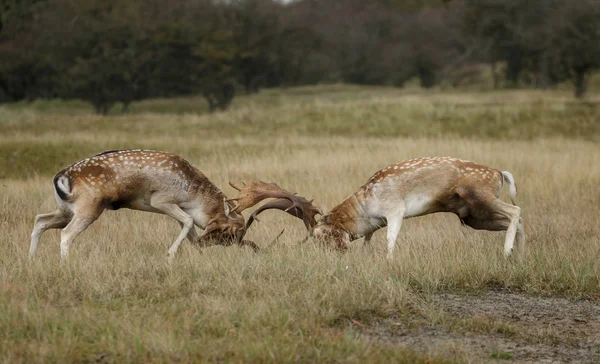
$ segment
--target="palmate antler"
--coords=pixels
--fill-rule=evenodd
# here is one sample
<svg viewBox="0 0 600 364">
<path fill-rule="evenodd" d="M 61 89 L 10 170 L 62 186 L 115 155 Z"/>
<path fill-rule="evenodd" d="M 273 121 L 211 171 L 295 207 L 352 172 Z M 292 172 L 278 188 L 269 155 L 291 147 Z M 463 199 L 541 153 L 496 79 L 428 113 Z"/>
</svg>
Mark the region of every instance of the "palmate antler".
<svg viewBox="0 0 600 364">
<path fill-rule="evenodd" d="M 240 212 L 259 203 L 268 198 L 276 198 L 277 200 L 272 201 L 262 206 L 251 215 L 246 224 L 246 231 L 254 221 L 259 221 L 257 217 L 261 212 L 270 209 L 276 209 L 284 211 L 291 215 L 301 219 L 308 230 L 314 227 L 317 222 L 315 218 L 316 214 L 322 214 L 321 210 L 305 198 L 296 194 L 283 189 L 274 183 L 268 183 L 260 181 L 254 181 L 247 185 L 244 184 L 243 187 L 239 187 L 230 182 L 231 186 L 240 192 L 238 196 L 227 200 L 227 202 L 235 202 L 236 204 L 232 211 Z"/>
<path fill-rule="evenodd" d="M 265 210 L 276 209 L 284 211 L 291 215 L 303 220 L 306 229 L 309 230 L 315 227 L 317 223 L 315 216 L 322 213 L 320 209 L 312 204 L 312 200 L 308 201 L 303 197 L 299 196 L 297 197 L 304 201 L 297 202 L 295 207 L 289 200 L 283 199 L 279 199 L 265 204 L 252 213 L 246 224 L 246 229 L 248 229 L 254 221 L 261 221 L 256 217 Z"/>
</svg>

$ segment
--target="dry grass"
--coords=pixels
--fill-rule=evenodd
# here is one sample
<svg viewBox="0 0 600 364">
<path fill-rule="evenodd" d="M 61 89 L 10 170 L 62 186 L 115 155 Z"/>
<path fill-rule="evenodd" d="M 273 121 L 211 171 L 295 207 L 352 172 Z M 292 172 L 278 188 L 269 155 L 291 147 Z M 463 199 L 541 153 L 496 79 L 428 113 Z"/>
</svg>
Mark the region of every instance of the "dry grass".
<svg viewBox="0 0 600 364">
<path fill-rule="evenodd" d="M 389 314 L 421 315 L 434 324 L 440 320 L 422 297 L 438 292 L 504 289 L 532 294 L 600 299 L 600 191 L 600 174 L 597 111 L 583 111 L 587 106 L 567 106 L 554 94 L 541 103 L 536 93 L 530 101 L 522 93 L 498 99 L 496 130 L 505 130 L 501 116 L 513 115 L 517 126 L 523 113 L 529 115 L 529 124 L 516 129 L 529 132 L 526 136 L 507 131 L 497 140 L 470 130 L 487 107 L 477 105 L 492 98 L 488 95 L 398 96 L 398 101 L 388 94 L 365 101 L 363 91 L 356 100 L 345 94 L 341 100 L 326 98 L 304 104 L 288 94 L 281 105 L 262 108 L 250 102 L 228 113 L 207 116 L 142 114 L 105 118 L 82 114 L 73 116 L 30 109 L 0 109 L 0 152 L 3 157 L 0 188 L 0 360 L 7 362 L 97 361 L 238 361 L 276 362 L 299 361 L 355 362 L 463 360 L 462 353 L 417 354 L 390 344 L 366 342 L 350 322 L 367 322 L 371 317 Z M 177 224 L 165 217 L 130 211 L 107 212 L 74 242 L 68 264 L 59 266 L 58 230 L 44 234 L 36 261 L 26 260 L 34 215 L 54 209 L 51 177 L 58 168 L 95 152 L 116 147 L 147 147 L 177 152 L 195 164 L 229 195 L 233 193 L 226 182 L 262 178 L 298 192 L 330 208 L 365 182 L 372 173 L 389 163 L 424 155 L 449 155 L 469 159 L 514 173 L 517 181 L 527 237 L 527 252 L 524 261 L 502 260 L 503 233 L 481 232 L 462 228 L 455 216 L 437 215 L 405 221 L 394 262 L 384 260 L 384 229 L 375 235 L 370 251 L 363 252 L 359 240 L 347 254 L 325 251 L 310 244 L 297 244 L 304 234 L 301 222 L 271 211 L 249 233 L 249 238 L 266 248 L 256 255 L 248 249 L 213 247 L 200 252 L 184 243 L 173 267 L 167 265 L 167 248 L 177 235 Z M 462 132 L 445 134 L 443 127 L 430 134 L 423 127 L 411 130 L 409 126 L 432 125 L 446 113 L 464 121 L 454 127 Z M 581 120 L 579 131 L 566 138 L 552 126 L 567 122 L 569 107 Z M 474 321 L 462 324 L 476 330 L 503 331 L 496 323 Z M 285 233 L 272 248 L 266 245 L 285 227 Z M 400 128 L 397 115 L 414 115 Z M 312 132 L 326 130 L 325 136 L 311 137 Z M 390 136 L 379 137 L 389 124 Z M 550 124 L 545 116 L 553 116 L 558 122 Z M 349 116 L 345 132 L 339 132 Z M 508 335 L 518 335 L 511 326 Z M 584 137 L 573 139 L 584 130 Z"/>
</svg>

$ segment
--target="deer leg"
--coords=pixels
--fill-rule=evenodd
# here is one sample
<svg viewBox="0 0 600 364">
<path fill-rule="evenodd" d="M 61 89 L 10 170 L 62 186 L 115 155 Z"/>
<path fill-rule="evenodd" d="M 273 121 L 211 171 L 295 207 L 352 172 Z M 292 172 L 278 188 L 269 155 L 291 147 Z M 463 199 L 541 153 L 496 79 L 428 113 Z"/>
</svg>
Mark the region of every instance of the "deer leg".
<svg viewBox="0 0 600 364">
<path fill-rule="evenodd" d="M 70 244 L 73 240 L 76 237 L 82 232 L 98 218 L 101 214 L 102 210 L 92 213 L 83 214 L 83 213 L 76 214 L 73 218 L 68 224 L 61 232 L 61 241 L 60 245 L 61 253 L 61 260 L 65 261 L 64 260 L 68 257 Z"/>
<path fill-rule="evenodd" d="M 521 234 L 518 235 L 520 240 L 524 238 L 522 232 L 522 225 L 520 230 L 519 228 L 520 222 L 520 208 L 516 206 L 505 204 L 512 208 L 506 212 L 508 212 L 507 217 L 510 222 L 507 231 L 505 239 L 504 252 L 505 257 L 509 257 L 513 250 L 515 238 L 521 229 Z M 525 242 L 523 241 L 518 243 L 521 244 Z"/>
<path fill-rule="evenodd" d="M 191 245 L 199 251 L 201 252 L 201 249 L 209 246 L 212 245 L 207 239 L 201 240 L 196 231 L 195 227 L 193 225 L 186 236 L 187 240 L 191 243 Z M 184 224 L 180 222 L 178 222 L 181 228 L 184 229 Z"/>
<path fill-rule="evenodd" d="M 516 236 L 517 244 L 517 250 L 519 255 L 522 256 L 525 252 L 525 237 L 522 218 L 520 216 L 519 218 L 517 228 Z"/>
<path fill-rule="evenodd" d="M 516 236 L 520 230 L 519 240 L 523 239 L 522 225 L 519 230 L 520 219 L 520 207 L 506 203 L 498 199 L 496 199 L 491 205 L 491 207 L 494 219 L 491 225 L 491 230 L 496 229 L 503 229 L 506 225 L 506 232 L 504 248 L 504 253 L 505 257 L 509 257 L 512 253 Z"/>
<path fill-rule="evenodd" d="M 520 216 L 520 207 L 506 203 L 498 199 L 494 199 L 485 204 L 481 204 L 476 208 L 473 209 L 472 214 L 464 219 L 466 224 L 475 229 L 494 231 L 499 231 L 506 230 L 504 249 L 504 254 L 506 257 L 510 256 L 513 250 L 515 238 L 516 237 L 519 244 L 519 249 L 524 243 L 524 237 L 522 223 Z"/>
<path fill-rule="evenodd" d="M 402 208 L 397 211 L 396 213 L 386 217 L 387 223 L 387 258 L 391 260 L 392 259 L 396 241 L 399 234 L 404 217 L 405 211 L 404 205 L 402 203 Z"/>
<path fill-rule="evenodd" d="M 47 230 L 53 228 L 64 228 L 69 222 L 71 218 L 64 213 L 64 212 L 60 210 L 56 210 L 50 213 L 37 215 L 35 219 L 34 227 L 31 235 L 30 250 L 29 254 L 30 258 L 34 257 L 38 248 L 39 242 L 42 234 Z"/>
<path fill-rule="evenodd" d="M 180 233 L 168 251 L 169 256 L 168 260 L 171 265 L 175 255 L 179 247 L 183 240 L 187 237 L 194 225 L 193 218 L 189 215 L 184 212 L 178 205 L 171 203 L 158 203 L 154 201 L 151 201 L 151 205 L 163 213 L 173 218 L 178 221 L 182 225 L 182 229 Z"/>
<path fill-rule="evenodd" d="M 192 225 L 192 227 L 187 234 L 186 237 L 190 243 L 195 246 L 196 245 L 199 243 L 199 237 L 194 227 Z M 184 228 L 184 224 L 183 223 L 178 221 L 179 224 L 182 229 Z"/>
</svg>

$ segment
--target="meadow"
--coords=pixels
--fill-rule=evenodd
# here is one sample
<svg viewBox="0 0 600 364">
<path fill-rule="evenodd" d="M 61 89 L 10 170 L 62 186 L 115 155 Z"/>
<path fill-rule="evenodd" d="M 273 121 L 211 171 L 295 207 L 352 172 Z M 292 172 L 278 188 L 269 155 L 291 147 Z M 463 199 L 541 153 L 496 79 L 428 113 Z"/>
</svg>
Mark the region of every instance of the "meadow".
<svg viewBox="0 0 600 364">
<path fill-rule="evenodd" d="M 574 101 L 569 92 L 516 90 L 481 92 L 419 91 L 334 85 L 261 91 L 258 95 L 237 97 L 230 111 L 207 115 L 201 98 L 144 101 L 133 105 L 126 115 L 113 110 L 108 117 L 95 116 L 86 104 L 70 101 L 45 101 L 0 106 L 0 363 L 86 362 L 421 362 L 425 363 L 523 361 L 600 362 L 600 176 L 600 95 L 591 94 L 583 101 Z M 455 215 L 439 214 L 405 220 L 393 262 L 385 260 L 385 228 L 376 233 L 368 250 L 357 240 L 347 253 L 329 251 L 310 243 L 299 244 L 306 232 L 300 220 L 269 210 L 247 235 L 262 248 L 258 253 L 236 247 L 212 247 L 200 251 L 183 242 L 173 266 L 167 265 L 167 250 L 179 231 L 177 223 L 167 217 L 128 210 L 108 211 L 73 242 L 67 264 L 59 264 L 59 230 L 45 232 L 35 261 L 28 260 L 29 239 L 35 214 L 53 211 L 52 176 L 64 166 L 104 150 L 145 148 L 171 151 L 191 161 L 230 197 L 236 193 L 226 182 L 268 180 L 308 198 L 327 211 L 366 182 L 371 175 L 388 164 L 420 156 L 455 156 L 511 172 L 515 176 L 526 235 L 526 252 L 522 259 L 502 259 L 503 232 L 476 231 L 462 226 Z"/>
</svg>

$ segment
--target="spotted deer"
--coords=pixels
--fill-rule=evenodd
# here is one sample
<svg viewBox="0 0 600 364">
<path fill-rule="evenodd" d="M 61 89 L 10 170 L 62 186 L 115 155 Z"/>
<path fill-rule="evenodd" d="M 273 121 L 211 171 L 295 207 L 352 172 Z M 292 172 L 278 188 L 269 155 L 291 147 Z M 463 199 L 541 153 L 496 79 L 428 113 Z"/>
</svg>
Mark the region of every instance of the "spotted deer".
<svg viewBox="0 0 600 364">
<path fill-rule="evenodd" d="M 495 231 L 506 230 L 504 252 L 507 257 L 511 254 L 516 237 L 519 253 L 524 250 L 525 240 L 520 210 L 516 203 L 517 192 L 515 182 L 511 173 L 494 169 L 468 161 L 447 157 L 425 157 L 405 161 L 390 165 L 377 172 L 361 187 L 354 193 L 317 220 L 315 216 L 321 212 L 317 207 L 308 202 L 295 204 L 289 199 L 285 200 L 281 199 L 269 202 L 255 210 L 249 219 L 247 229 L 261 212 L 270 209 L 279 209 L 304 220 L 310 235 L 321 241 L 332 243 L 338 248 L 346 250 L 351 241 L 364 237 L 364 245 L 368 245 L 374 232 L 387 225 L 387 257 L 392 258 L 396 241 L 404 219 L 440 212 L 448 212 L 456 214 L 463 224 L 475 229 Z M 508 185 L 512 205 L 501 201 L 499 197 L 504 183 Z"/>
<path fill-rule="evenodd" d="M 50 213 L 37 215 L 31 236 L 30 257 L 35 256 L 41 236 L 47 229 L 62 228 L 60 245 L 61 257 L 66 258 L 72 241 L 101 215 L 104 210 L 115 210 L 126 208 L 168 215 L 178 221 L 182 230 L 168 251 L 170 263 L 185 238 L 198 246 L 208 246 L 213 244 L 249 246 L 258 251 L 258 247 L 254 242 L 243 239 L 247 230 L 242 211 L 269 197 L 289 198 L 293 206 L 292 194 L 278 188 L 269 190 L 269 183 L 254 183 L 252 204 L 237 205 L 234 212 L 227 197 L 205 175 L 183 158 L 173 154 L 149 150 L 115 150 L 104 152 L 73 164 L 57 173 L 53 180 L 55 200 L 58 204 L 58 209 Z M 194 225 L 205 229 L 201 235 L 197 235 Z"/>
</svg>

